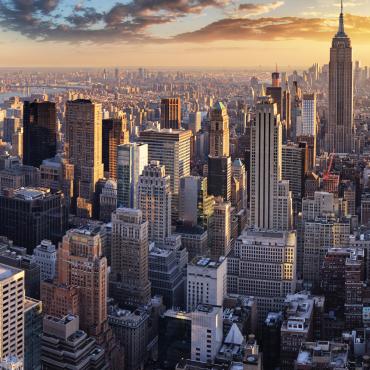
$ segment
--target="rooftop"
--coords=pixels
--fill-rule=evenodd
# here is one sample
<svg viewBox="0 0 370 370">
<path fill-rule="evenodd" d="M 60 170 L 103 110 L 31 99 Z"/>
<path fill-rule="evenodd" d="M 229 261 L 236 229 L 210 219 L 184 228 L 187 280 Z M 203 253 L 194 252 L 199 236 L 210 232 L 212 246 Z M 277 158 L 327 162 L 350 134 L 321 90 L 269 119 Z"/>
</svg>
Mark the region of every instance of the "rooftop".
<svg viewBox="0 0 370 370">
<path fill-rule="evenodd" d="M 226 258 L 222 256 L 217 260 L 206 257 L 202 257 L 198 256 L 193 259 L 190 264 L 194 266 L 196 266 L 206 268 L 216 269 L 224 262 Z"/>
<path fill-rule="evenodd" d="M 25 188 L 22 187 L 14 191 L 14 198 L 16 198 L 24 200 L 32 200 L 45 198 L 46 196 L 50 194 L 50 189 L 46 188 L 33 188 L 29 187 Z"/>
<path fill-rule="evenodd" d="M 4 280 L 9 278 L 23 271 L 4 264 L 0 264 L 0 280 Z"/>
</svg>

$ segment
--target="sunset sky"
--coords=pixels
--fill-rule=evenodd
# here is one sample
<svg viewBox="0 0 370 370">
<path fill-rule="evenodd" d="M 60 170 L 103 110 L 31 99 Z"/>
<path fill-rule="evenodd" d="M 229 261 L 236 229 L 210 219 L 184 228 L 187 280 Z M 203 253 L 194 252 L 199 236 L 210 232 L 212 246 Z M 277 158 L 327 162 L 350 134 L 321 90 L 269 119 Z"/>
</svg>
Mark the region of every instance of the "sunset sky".
<svg viewBox="0 0 370 370">
<path fill-rule="evenodd" d="M 0 38 L 1 54 L 0 67 L 64 66 L 98 67 L 107 66 L 165 66 L 242 67 L 271 66 L 277 63 L 282 66 L 304 67 L 316 62 L 327 64 L 331 39 L 338 26 L 339 0 L 282 0 L 274 1 L 256 0 L 252 1 L 242 0 L 127 0 L 118 2 L 113 0 L 0 0 L 0 26 L 2 30 Z M 345 14 L 346 32 L 352 39 L 354 58 L 370 65 L 370 0 L 347 0 L 345 4 Z"/>
</svg>

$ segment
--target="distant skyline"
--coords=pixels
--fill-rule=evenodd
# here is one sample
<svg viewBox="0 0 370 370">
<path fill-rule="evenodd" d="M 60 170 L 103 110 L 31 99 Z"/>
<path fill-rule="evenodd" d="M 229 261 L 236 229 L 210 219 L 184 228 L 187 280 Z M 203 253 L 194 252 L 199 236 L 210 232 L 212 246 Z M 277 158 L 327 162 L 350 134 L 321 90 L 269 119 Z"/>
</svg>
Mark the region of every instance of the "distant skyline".
<svg viewBox="0 0 370 370">
<path fill-rule="evenodd" d="M 236 68 L 280 65 L 294 68 L 308 66 L 315 62 L 326 64 L 329 60 L 329 48 L 338 24 L 339 0 L 275 0 L 271 1 L 257 0 L 252 2 L 244 0 L 127 0 L 119 2 L 111 0 L 0 0 L 0 23 L 1 31 L 0 42 L 2 53 L 0 67 L 93 67 L 116 66 L 219 67 Z M 346 31 L 353 42 L 354 60 L 360 60 L 364 64 L 370 64 L 370 0 L 344 0 Z"/>
</svg>

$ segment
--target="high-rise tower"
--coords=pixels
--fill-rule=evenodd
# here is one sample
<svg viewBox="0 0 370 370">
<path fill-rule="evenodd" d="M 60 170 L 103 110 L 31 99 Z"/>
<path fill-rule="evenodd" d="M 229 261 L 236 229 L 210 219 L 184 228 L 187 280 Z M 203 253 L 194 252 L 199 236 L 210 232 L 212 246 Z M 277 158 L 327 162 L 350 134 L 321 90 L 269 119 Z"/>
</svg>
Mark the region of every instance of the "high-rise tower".
<svg viewBox="0 0 370 370">
<path fill-rule="evenodd" d="M 57 139 L 57 125 L 56 108 L 55 103 L 46 101 L 44 102 L 35 101 L 31 103 L 27 101 L 24 104 L 23 126 L 24 124 L 23 147 L 23 164 L 38 167 L 41 165 L 42 161 L 48 158 L 54 157 L 56 153 Z"/>
<path fill-rule="evenodd" d="M 343 2 L 342 0 L 339 22 L 339 28 L 337 33 L 333 39 L 330 53 L 329 76 L 329 126 L 326 141 L 327 149 L 329 152 L 344 153 L 352 152 L 353 111 L 353 79 L 352 70 L 353 70 L 351 41 L 345 32 L 344 27 Z"/>
<path fill-rule="evenodd" d="M 150 241 L 160 242 L 164 242 L 166 237 L 171 236 L 171 202 L 172 198 L 170 186 L 170 176 L 166 175 L 165 171 L 165 167 L 160 165 L 158 161 L 153 161 L 145 167 L 142 174 L 139 178 L 138 191 L 138 208 L 142 210 L 143 220 L 148 222 L 148 233 Z"/>
<path fill-rule="evenodd" d="M 75 166 L 75 195 L 77 198 L 77 215 L 91 217 L 92 215 L 95 186 L 99 179 L 104 178 L 104 166 L 102 160 L 102 109 L 101 104 L 94 103 L 89 100 L 81 100 L 68 101 L 66 107 L 66 125 L 67 153 L 70 163 Z"/>
<path fill-rule="evenodd" d="M 217 102 L 212 108 L 210 112 L 210 155 L 214 157 L 229 156 L 229 119 L 226 108 L 221 102 Z"/>
<path fill-rule="evenodd" d="M 276 206 L 278 183 L 282 177 L 282 127 L 279 114 L 277 112 L 277 105 L 271 97 L 262 97 L 258 103 L 256 109 L 256 118 L 252 127 L 251 150 L 251 225 L 263 229 L 273 229 L 273 217 Z"/>
<path fill-rule="evenodd" d="M 166 98 L 161 100 L 161 128 L 171 129 L 181 129 L 181 98 Z"/>
</svg>

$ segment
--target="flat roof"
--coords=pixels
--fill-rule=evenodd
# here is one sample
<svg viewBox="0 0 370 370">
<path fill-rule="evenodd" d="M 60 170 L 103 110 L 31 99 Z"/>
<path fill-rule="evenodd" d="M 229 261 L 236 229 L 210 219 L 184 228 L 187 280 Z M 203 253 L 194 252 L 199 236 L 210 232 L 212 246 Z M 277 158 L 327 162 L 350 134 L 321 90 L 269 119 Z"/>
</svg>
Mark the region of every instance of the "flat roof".
<svg viewBox="0 0 370 370">
<path fill-rule="evenodd" d="M 0 280 L 4 280 L 9 278 L 21 272 L 22 272 L 22 270 L 14 268 L 5 264 L 0 264 Z"/>
</svg>

